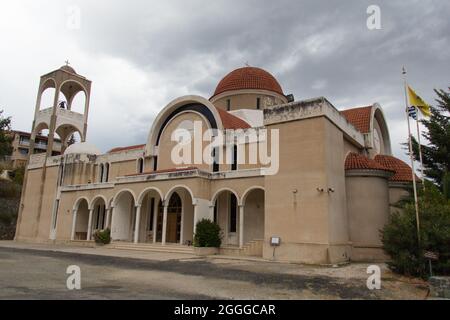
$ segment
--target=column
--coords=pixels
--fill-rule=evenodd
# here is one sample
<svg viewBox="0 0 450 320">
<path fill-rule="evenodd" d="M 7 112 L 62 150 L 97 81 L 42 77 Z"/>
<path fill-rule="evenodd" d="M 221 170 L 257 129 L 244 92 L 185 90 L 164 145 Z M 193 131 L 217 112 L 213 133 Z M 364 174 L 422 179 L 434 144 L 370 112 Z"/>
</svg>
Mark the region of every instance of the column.
<svg viewBox="0 0 450 320">
<path fill-rule="evenodd" d="M 152 228 L 153 232 L 153 243 L 156 243 L 157 237 L 157 221 L 159 212 L 159 208 L 158 207 L 159 202 L 158 200 L 157 202 L 155 197 L 154 207 L 155 205 L 154 209 L 153 224 Z"/>
<path fill-rule="evenodd" d="M 77 211 L 75 208 L 73 211 L 73 212 L 72 230 L 71 231 L 71 239 L 72 241 L 75 240 L 76 228 Z"/>
<path fill-rule="evenodd" d="M 166 243 L 166 238 L 167 224 L 167 220 L 168 208 L 165 202 L 167 201 L 164 201 L 163 206 L 163 222 L 162 239 L 162 245 L 165 245 Z"/>
<path fill-rule="evenodd" d="M 113 207 L 109 208 L 107 208 L 106 211 L 106 216 L 105 229 L 108 229 L 109 227 L 110 222 L 111 218 L 111 213 L 113 209 Z"/>
<path fill-rule="evenodd" d="M 88 227 L 87 234 L 87 241 L 91 240 L 92 228 L 93 209 L 89 209 Z"/>
<path fill-rule="evenodd" d="M 242 248 L 243 248 L 244 242 L 244 205 L 239 205 L 239 247 Z"/>
<path fill-rule="evenodd" d="M 193 225 L 193 233 L 194 237 L 195 237 L 197 221 L 198 219 L 198 208 L 197 204 L 192 205 L 194 206 L 194 210 Z"/>
<path fill-rule="evenodd" d="M 180 245 L 183 245 L 184 237 L 184 228 L 185 212 L 184 214 L 185 208 L 183 204 L 181 214 L 181 218 L 180 235 Z"/>
<path fill-rule="evenodd" d="M 134 243 L 138 243 L 139 239 L 140 221 L 141 209 L 141 205 L 136 205 L 136 215 L 135 222 L 134 239 Z"/>
</svg>

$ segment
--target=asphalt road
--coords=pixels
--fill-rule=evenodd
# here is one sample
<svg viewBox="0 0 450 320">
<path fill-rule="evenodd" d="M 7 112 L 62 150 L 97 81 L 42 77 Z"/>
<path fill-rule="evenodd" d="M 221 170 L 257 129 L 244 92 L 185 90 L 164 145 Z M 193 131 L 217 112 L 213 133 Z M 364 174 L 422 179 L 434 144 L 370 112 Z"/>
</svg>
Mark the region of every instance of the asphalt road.
<svg viewBox="0 0 450 320">
<path fill-rule="evenodd" d="M 0 299 L 196 299 L 364 299 L 403 298 L 401 292 L 407 292 L 413 299 L 423 297 L 424 289 L 390 280 L 385 290 L 372 291 L 367 289 L 364 277 L 336 277 L 315 273 L 295 274 L 299 266 L 277 264 L 193 258 L 166 260 L 145 260 L 129 258 L 91 255 L 74 253 L 45 251 L 11 248 L 0 248 Z M 71 290 L 67 288 L 66 281 L 69 276 L 66 271 L 70 265 L 79 266 L 81 271 L 81 290 Z"/>
</svg>

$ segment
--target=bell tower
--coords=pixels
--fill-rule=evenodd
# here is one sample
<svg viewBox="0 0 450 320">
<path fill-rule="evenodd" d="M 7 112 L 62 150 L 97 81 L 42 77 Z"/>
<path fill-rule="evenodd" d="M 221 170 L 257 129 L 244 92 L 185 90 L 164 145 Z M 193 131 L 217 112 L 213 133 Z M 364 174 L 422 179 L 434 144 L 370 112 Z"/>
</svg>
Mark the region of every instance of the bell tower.
<svg viewBox="0 0 450 320">
<path fill-rule="evenodd" d="M 42 76 L 41 77 L 37 96 L 34 119 L 33 120 L 30 143 L 30 155 L 34 153 L 36 137 L 41 130 L 49 129 L 46 156 L 51 157 L 55 141 L 55 132 L 61 139 L 61 153 L 63 153 L 68 144 L 68 141 L 74 132 L 78 132 L 83 143 L 86 139 L 91 85 L 91 81 L 76 73 L 67 60 L 65 65 L 58 69 Z M 71 111 L 72 103 L 76 95 L 84 93 L 85 97 L 84 112 L 82 113 Z M 54 88 L 53 104 L 48 108 L 40 109 L 43 92 L 50 88 Z M 65 96 L 67 103 L 60 103 L 61 93 Z"/>
</svg>

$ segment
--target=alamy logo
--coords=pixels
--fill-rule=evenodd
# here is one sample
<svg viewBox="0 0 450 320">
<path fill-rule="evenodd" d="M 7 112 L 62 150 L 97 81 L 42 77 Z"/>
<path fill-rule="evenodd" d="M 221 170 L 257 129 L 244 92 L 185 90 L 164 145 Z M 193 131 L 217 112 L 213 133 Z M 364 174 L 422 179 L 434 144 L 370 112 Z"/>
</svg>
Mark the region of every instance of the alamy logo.
<svg viewBox="0 0 450 320">
<path fill-rule="evenodd" d="M 368 29 L 371 30 L 379 30 L 382 28 L 381 23 L 381 10 L 379 6 L 377 5 L 370 5 L 367 9 L 367 11 L 366 11 L 369 16 L 366 23 Z"/>
<path fill-rule="evenodd" d="M 366 284 L 368 289 L 371 290 L 380 290 L 381 288 L 381 270 L 379 266 L 375 265 L 370 265 L 367 269 L 367 274 L 371 274 L 370 275 L 367 280 Z"/>
<path fill-rule="evenodd" d="M 80 290 L 81 288 L 81 270 L 79 266 L 75 265 L 71 265 L 67 267 L 66 274 L 70 274 L 69 275 L 66 281 L 66 285 L 69 290 Z"/>
<path fill-rule="evenodd" d="M 263 174 L 268 175 L 273 175 L 277 173 L 279 168 L 279 131 L 275 129 L 252 128 L 248 129 L 226 130 L 224 134 L 221 130 L 206 128 L 208 129 L 204 130 L 202 121 L 184 121 L 177 129 L 172 132 L 171 140 L 176 143 L 171 152 L 171 160 L 176 165 L 192 166 L 204 164 L 211 165 L 254 165 L 262 168 Z"/>
</svg>

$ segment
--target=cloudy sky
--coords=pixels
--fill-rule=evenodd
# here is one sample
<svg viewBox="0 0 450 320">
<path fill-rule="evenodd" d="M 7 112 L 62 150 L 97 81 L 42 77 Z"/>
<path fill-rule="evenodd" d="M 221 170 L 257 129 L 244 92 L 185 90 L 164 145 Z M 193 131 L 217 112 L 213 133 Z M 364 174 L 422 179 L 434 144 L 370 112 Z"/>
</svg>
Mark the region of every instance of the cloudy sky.
<svg viewBox="0 0 450 320">
<path fill-rule="evenodd" d="M 3 1 L 0 13 L 0 107 L 8 116 L 12 116 L 14 129 L 30 131 L 39 77 L 61 66 L 68 59 L 77 72 L 93 81 L 88 139 L 103 151 L 115 146 L 145 143 L 152 121 L 159 110 L 176 97 L 187 94 L 195 94 L 210 97 L 220 79 L 228 72 L 247 63 L 266 69 L 278 79 L 286 93 L 293 93 L 297 100 L 325 96 L 339 109 L 379 102 L 384 109 L 390 128 L 394 154 L 405 159 L 400 143 L 406 140 L 406 132 L 401 67 L 407 66 L 409 83 L 429 102 L 434 103 L 433 88 L 447 88 L 450 84 L 450 2 L 442 0 L 338 1 L 202 1 L 105 1 Z M 368 5 L 377 4 L 381 10 L 381 30 L 368 30 L 366 22 Z"/>
</svg>

